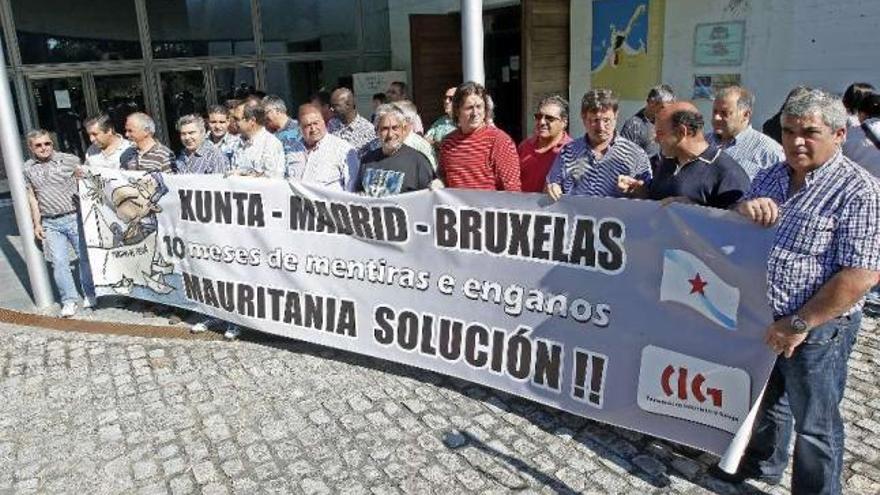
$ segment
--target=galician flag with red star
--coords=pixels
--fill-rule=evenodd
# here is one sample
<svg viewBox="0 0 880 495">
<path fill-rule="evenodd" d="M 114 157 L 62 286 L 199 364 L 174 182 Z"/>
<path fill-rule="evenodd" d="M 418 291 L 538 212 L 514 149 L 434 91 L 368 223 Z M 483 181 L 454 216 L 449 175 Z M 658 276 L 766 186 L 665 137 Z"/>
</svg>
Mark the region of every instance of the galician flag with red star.
<svg viewBox="0 0 880 495">
<path fill-rule="evenodd" d="M 740 298 L 739 289 L 726 283 L 698 258 L 687 251 L 671 249 L 664 252 L 663 272 L 660 293 L 660 301 L 669 301 L 681 303 L 698 312 L 710 320 L 727 329 L 736 330 L 737 312 Z"/>
</svg>

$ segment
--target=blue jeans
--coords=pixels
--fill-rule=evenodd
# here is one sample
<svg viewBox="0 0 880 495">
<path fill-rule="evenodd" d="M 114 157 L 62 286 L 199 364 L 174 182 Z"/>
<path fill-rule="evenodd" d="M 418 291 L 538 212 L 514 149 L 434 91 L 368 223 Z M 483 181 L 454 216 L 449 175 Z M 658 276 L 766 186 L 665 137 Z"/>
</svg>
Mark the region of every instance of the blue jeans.
<svg viewBox="0 0 880 495">
<path fill-rule="evenodd" d="M 846 383 L 848 358 L 855 343 L 861 320 L 861 312 L 832 320 L 812 330 L 806 340 L 795 351 L 791 358 L 779 357 L 770 377 L 761 407 L 761 412 L 743 462 L 743 468 L 752 472 L 765 481 L 779 481 L 788 463 L 788 449 L 793 429 L 796 434 L 793 461 L 792 494 L 841 494 L 840 478 L 842 473 L 844 436 L 843 422 L 839 409 Z"/>
<path fill-rule="evenodd" d="M 86 249 L 84 239 L 80 234 L 78 216 L 75 212 L 61 217 L 42 219 L 46 245 L 50 252 L 53 271 L 53 277 L 60 294 L 62 304 L 79 300 L 76 283 L 71 270 L 68 246 L 73 246 L 79 261 L 80 286 L 85 297 L 94 298 L 95 291 Z"/>
</svg>

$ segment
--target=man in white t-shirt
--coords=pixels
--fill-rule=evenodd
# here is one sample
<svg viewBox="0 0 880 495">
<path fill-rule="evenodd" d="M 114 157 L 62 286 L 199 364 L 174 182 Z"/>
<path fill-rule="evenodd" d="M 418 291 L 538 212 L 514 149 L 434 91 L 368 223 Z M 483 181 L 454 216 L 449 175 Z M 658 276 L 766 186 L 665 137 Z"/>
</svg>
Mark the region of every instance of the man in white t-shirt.
<svg viewBox="0 0 880 495">
<path fill-rule="evenodd" d="M 100 115 L 86 120 L 85 125 L 91 144 L 86 152 L 85 165 L 89 166 L 120 169 L 120 158 L 125 151 L 132 147 L 132 143 L 116 132 L 113 122 L 107 114 Z"/>
</svg>

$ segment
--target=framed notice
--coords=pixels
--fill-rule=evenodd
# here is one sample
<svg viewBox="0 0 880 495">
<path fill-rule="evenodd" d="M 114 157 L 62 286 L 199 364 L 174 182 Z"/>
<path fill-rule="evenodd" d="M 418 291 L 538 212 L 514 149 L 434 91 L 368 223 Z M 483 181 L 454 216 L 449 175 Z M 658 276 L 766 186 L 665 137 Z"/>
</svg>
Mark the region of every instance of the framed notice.
<svg viewBox="0 0 880 495">
<path fill-rule="evenodd" d="M 717 92 L 724 87 L 741 84 L 741 74 L 698 74 L 694 76 L 693 99 L 714 99 Z"/>
<path fill-rule="evenodd" d="M 695 29 L 693 62 L 697 66 L 737 66 L 743 62 L 744 54 L 744 44 L 745 22 L 741 21 L 731 22 L 698 24 Z"/>
</svg>

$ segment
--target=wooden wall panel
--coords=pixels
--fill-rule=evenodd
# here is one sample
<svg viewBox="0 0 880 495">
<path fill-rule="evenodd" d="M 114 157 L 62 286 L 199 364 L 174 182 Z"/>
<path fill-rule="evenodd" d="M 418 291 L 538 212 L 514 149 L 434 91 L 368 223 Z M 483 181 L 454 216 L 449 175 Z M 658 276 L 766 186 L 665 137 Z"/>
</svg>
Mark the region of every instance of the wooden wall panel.
<svg viewBox="0 0 880 495">
<path fill-rule="evenodd" d="M 523 30 L 522 43 L 524 84 L 523 91 L 524 106 L 523 117 L 523 129 L 525 135 L 531 135 L 533 122 L 532 116 L 534 107 L 541 98 L 548 94 L 557 93 L 568 99 L 569 89 L 570 46 L 570 0 L 522 0 Z"/>
</svg>

